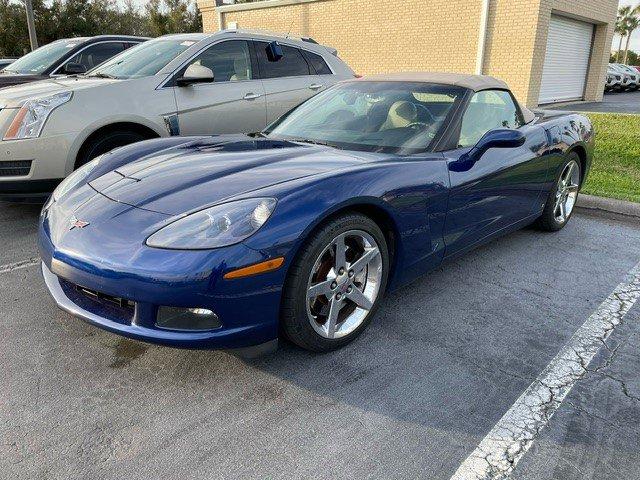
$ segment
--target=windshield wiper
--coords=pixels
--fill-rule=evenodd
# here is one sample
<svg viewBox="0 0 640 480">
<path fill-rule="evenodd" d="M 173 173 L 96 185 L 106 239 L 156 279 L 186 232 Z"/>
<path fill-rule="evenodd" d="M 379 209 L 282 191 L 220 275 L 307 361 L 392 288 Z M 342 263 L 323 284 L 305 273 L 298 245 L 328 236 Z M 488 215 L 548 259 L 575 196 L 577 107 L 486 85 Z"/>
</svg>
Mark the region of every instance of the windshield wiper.
<svg viewBox="0 0 640 480">
<path fill-rule="evenodd" d="M 109 79 L 119 79 L 116 76 L 104 73 L 97 73 L 90 75 L 85 75 L 88 77 L 102 78 Z"/>
<path fill-rule="evenodd" d="M 264 133 L 259 131 L 257 132 L 248 133 L 247 135 L 253 138 L 267 138 L 267 135 Z"/>
<path fill-rule="evenodd" d="M 327 142 L 312 139 L 302 138 L 290 138 L 292 139 L 287 139 L 288 141 L 293 142 L 300 143 L 304 143 L 316 145 L 332 147 L 333 148 L 337 148 L 336 146 Z"/>
</svg>

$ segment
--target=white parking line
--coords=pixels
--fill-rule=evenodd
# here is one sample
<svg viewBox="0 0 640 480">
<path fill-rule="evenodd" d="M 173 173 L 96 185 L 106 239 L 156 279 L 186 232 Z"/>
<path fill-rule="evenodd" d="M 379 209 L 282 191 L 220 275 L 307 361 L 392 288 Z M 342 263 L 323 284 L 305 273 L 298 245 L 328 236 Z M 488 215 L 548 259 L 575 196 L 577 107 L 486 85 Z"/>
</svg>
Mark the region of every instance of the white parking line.
<svg viewBox="0 0 640 480">
<path fill-rule="evenodd" d="M 40 263 L 40 257 L 32 257 L 32 258 L 18 262 L 8 264 L 0 266 L 0 274 L 5 273 L 11 272 L 17 270 L 30 267 L 36 265 Z"/>
<path fill-rule="evenodd" d="M 502 479 L 509 477 L 519 461 L 529 449 L 540 432 L 547 424 L 577 381 L 587 374 L 589 364 L 600 349 L 604 347 L 607 339 L 640 297 L 640 262 L 577 331 L 531 385 L 525 391 L 451 477 L 451 480 Z"/>
</svg>

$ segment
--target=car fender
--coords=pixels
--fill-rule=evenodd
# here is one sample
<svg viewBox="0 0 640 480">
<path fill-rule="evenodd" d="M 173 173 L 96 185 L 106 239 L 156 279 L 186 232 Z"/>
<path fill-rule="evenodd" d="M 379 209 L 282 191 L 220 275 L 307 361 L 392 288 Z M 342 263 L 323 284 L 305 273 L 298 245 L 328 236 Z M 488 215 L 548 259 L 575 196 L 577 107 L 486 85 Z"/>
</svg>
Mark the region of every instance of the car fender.
<svg viewBox="0 0 640 480">
<path fill-rule="evenodd" d="M 65 167 L 65 171 L 69 172 L 73 171 L 78 154 L 80 150 L 88 138 L 99 129 L 120 123 L 131 123 L 140 125 L 149 129 L 156 133 L 157 137 L 166 137 L 170 135 L 163 124 L 153 122 L 147 118 L 140 115 L 111 115 L 113 116 L 103 117 L 88 125 L 80 132 L 76 136 L 70 148 Z"/>
<path fill-rule="evenodd" d="M 444 250 L 444 244 L 442 236 L 449 185 L 447 165 L 442 156 L 436 154 L 435 158 L 409 159 L 385 162 L 376 162 L 344 170 L 311 177 L 306 177 L 255 192 L 251 196 L 273 196 L 279 199 L 274 214 L 263 228 L 244 243 L 251 248 L 261 251 L 265 257 L 286 256 L 285 269 L 289 267 L 307 238 L 322 224 L 339 212 L 373 207 L 383 212 L 392 222 L 395 236 L 395 272 L 401 272 L 390 280 L 393 286 L 398 286 L 437 266 L 441 261 Z"/>
</svg>

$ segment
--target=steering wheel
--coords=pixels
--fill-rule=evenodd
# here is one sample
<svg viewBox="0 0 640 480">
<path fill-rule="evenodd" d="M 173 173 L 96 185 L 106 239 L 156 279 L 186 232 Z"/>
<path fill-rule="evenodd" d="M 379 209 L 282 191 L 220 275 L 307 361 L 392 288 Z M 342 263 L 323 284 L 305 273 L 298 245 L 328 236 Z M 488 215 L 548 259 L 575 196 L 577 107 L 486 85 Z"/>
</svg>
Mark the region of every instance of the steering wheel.
<svg viewBox="0 0 640 480">
<path fill-rule="evenodd" d="M 424 122 L 423 122 L 415 121 L 417 122 L 413 122 L 406 126 L 406 128 L 410 128 L 414 130 L 418 131 L 425 128 L 430 128 L 430 125 Z"/>
<path fill-rule="evenodd" d="M 345 109 L 341 109 L 334 112 L 325 120 L 324 124 L 330 124 L 338 122 L 343 122 L 351 120 L 355 118 L 355 114 L 351 111 Z"/>
<path fill-rule="evenodd" d="M 406 127 L 410 128 L 415 131 L 418 132 L 424 129 L 427 136 L 432 139 L 435 137 L 436 129 L 435 125 L 431 125 L 423 122 L 413 122 Z"/>
</svg>

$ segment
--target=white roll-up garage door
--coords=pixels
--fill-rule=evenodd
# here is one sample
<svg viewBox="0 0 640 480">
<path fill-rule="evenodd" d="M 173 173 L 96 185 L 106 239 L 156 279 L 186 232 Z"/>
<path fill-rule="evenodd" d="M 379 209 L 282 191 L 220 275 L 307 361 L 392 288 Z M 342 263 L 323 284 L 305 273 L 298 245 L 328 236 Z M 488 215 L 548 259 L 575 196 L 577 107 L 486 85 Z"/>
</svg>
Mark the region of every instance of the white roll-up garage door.
<svg viewBox="0 0 640 480">
<path fill-rule="evenodd" d="M 592 24 L 552 14 L 550 24 L 539 100 L 539 104 L 545 104 L 564 101 L 579 100 L 583 98 L 592 45 L 594 24 Z"/>
</svg>

